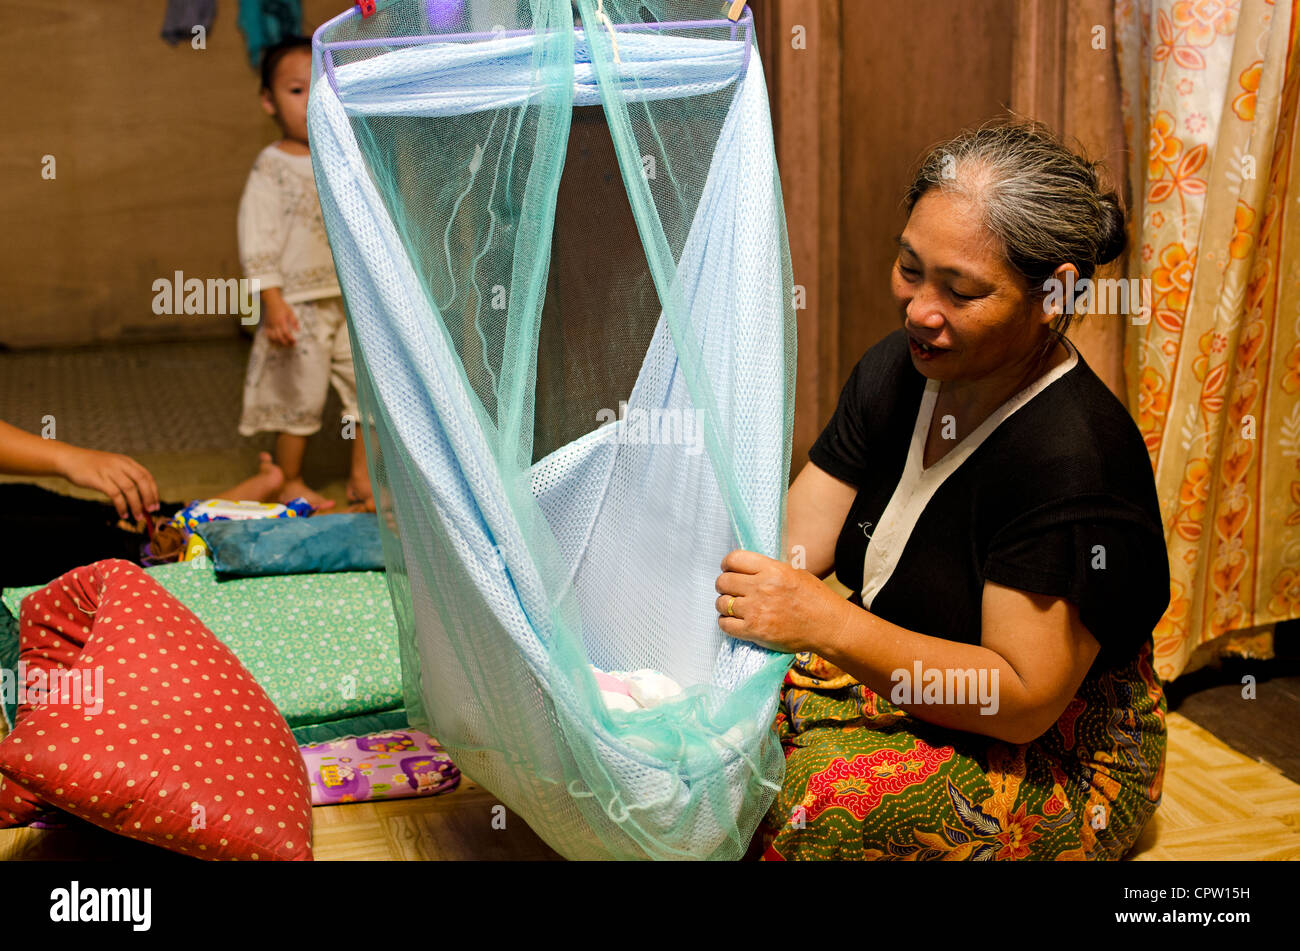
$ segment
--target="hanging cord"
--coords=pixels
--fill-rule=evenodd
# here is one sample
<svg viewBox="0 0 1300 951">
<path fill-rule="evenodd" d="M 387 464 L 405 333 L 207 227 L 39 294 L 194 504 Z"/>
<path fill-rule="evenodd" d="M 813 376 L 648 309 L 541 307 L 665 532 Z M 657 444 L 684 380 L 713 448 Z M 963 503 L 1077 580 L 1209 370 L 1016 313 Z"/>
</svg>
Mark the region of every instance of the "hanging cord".
<svg viewBox="0 0 1300 951">
<path fill-rule="evenodd" d="M 618 46 L 616 34 L 613 23 L 604 11 L 603 6 L 603 0 L 597 0 L 596 21 L 605 25 L 609 33 L 613 49 L 613 58 L 615 63 L 621 65 L 621 61 Z"/>
<path fill-rule="evenodd" d="M 727 739 L 727 734 L 723 733 L 713 737 L 715 741 L 729 749 L 742 759 L 751 771 L 752 777 L 762 786 L 777 793 L 782 792 L 782 786 L 765 778 L 761 769 L 747 751 Z"/>
</svg>

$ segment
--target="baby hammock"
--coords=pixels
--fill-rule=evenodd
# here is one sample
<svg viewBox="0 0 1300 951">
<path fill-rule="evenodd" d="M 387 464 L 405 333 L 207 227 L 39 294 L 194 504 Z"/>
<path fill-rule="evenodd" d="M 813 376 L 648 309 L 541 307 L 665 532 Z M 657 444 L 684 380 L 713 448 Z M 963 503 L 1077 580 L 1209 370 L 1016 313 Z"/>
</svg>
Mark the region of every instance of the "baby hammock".
<svg viewBox="0 0 1300 951">
<path fill-rule="evenodd" d="M 390 589 L 401 630 L 405 697 L 411 722 L 438 737 L 463 771 L 517 813 L 551 846 L 568 858 L 739 858 L 779 786 L 785 762 L 771 726 L 788 658 L 727 637 L 717 628 L 714 585 L 723 554 L 738 547 L 779 556 L 789 466 L 794 360 L 793 287 L 763 73 L 752 39 L 752 21 L 675 24 L 698 2 L 530 0 L 513 21 L 480 25 L 462 2 L 382 2 L 370 18 L 349 10 L 316 33 L 308 129 L 322 210 L 347 307 L 370 467 L 381 515 Z M 594 205 L 556 227 L 562 169 L 597 149 L 571 147 L 570 128 L 590 106 L 622 176 L 591 174 L 577 195 L 585 198 L 610 181 L 631 208 L 626 243 L 601 232 L 618 209 Z M 686 687 L 682 696 L 654 709 L 607 711 L 588 664 L 610 671 L 652 667 Z M 610 263 L 633 249 L 638 268 Z"/>
</svg>

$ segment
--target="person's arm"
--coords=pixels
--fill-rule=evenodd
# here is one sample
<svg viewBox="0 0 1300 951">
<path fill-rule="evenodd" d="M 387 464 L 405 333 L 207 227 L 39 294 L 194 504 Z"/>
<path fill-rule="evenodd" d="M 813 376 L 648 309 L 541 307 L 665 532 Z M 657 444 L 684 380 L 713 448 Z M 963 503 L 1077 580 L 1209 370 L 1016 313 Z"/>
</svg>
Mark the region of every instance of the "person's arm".
<svg viewBox="0 0 1300 951">
<path fill-rule="evenodd" d="M 56 440 L 42 438 L 0 420 L 0 471 L 6 474 L 39 476 L 58 475 L 61 457 L 69 446 Z"/>
<path fill-rule="evenodd" d="M 1011 743 L 1027 743 L 1046 732 L 1059 718 L 1078 689 L 1101 647 L 1080 621 L 1077 608 L 1064 599 L 1038 595 L 985 582 L 981 608 L 981 645 L 969 645 L 917 633 L 890 623 L 854 605 L 847 605 L 853 614 L 832 639 L 816 648 L 822 656 L 888 700 L 905 679 L 897 672 L 906 671 L 911 701 L 897 704 L 923 720 L 942 726 L 987 735 Z M 973 681 L 963 677 L 963 689 L 973 683 L 977 691 L 963 703 L 920 703 L 927 670 L 942 674 L 945 687 L 964 671 L 974 671 Z M 921 661 L 922 683 L 915 681 L 915 661 Z"/>
<path fill-rule="evenodd" d="M 283 278 L 280 268 L 286 238 L 284 221 L 286 217 L 283 196 L 270 171 L 266 160 L 263 156 L 254 164 L 242 194 L 237 215 L 237 230 L 240 261 L 246 278 L 257 281 L 260 289 L 260 319 L 262 331 L 270 342 L 279 346 L 291 346 L 295 344 L 299 327 L 296 315 L 283 296 Z"/>
<path fill-rule="evenodd" d="M 128 456 L 80 448 L 57 440 L 44 439 L 0 420 L 0 473 L 35 476 L 59 476 L 79 486 L 100 492 L 109 498 L 122 518 L 132 517 L 138 521 L 159 507 L 157 486 L 148 470 Z"/>
<path fill-rule="evenodd" d="M 792 563 L 805 569 L 819 578 L 825 578 L 833 571 L 835 550 L 839 534 L 857 493 L 855 487 L 827 473 L 810 462 L 805 465 L 789 490 L 787 498 L 787 534 L 786 555 Z"/>
<path fill-rule="evenodd" d="M 286 347 L 295 345 L 300 327 L 295 313 L 290 305 L 284 299 L 281 288 L 277 286 L 261 290 L 261 315 L 263 323 L 263 331 L 271 343 Z"/>
<path fill-rule="evenodd" d="M 1040 596 L 988 582 L 983 588 L 981 645 L 968 645 L 904 629 L 838 597 L 812 575 L 756 553 L 737 550 L 725 557 L 717 586 L 719 625 L 725 633 L 783 652 L 813 651 L 879 694 L 921 719 L 946 727 L 990 736 L 1011 743 L 1027 743 L 1047 730 L 1062 715 L 1101 647 L 1080 621 L 1077 609 L 1064 599 Z M 924 685 L 913 683 L 906 703 L 893 700 L 903 672 L 913 680 L 918 660 L 924 675 L 937 670 L 948 684 L 949 672 L 974 671 L 976 685 L 982 680 L 990 694 L 981 699 L 978 688 L 965 704 L 916 702 Z M 730 605 L 735 616 L 725 616 Z"/>
</svg>

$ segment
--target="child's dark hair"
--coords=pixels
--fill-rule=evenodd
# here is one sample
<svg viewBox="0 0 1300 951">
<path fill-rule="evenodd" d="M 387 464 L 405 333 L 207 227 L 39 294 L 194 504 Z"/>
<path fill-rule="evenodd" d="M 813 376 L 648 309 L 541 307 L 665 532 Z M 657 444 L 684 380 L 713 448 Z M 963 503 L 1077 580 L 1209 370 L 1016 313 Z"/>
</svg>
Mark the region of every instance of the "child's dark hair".
<svg viewBox="0 0 1300 951">
<path fill-rule="evenodd" d="M 264 49 L 261 60 L 261 91 L 270 90 L 277 66 L 287 53 L 299 49 L 311 50 L 311 38 L 303 35 L 291 35 L 283 38 L 276 43 Z"/>
</svg>

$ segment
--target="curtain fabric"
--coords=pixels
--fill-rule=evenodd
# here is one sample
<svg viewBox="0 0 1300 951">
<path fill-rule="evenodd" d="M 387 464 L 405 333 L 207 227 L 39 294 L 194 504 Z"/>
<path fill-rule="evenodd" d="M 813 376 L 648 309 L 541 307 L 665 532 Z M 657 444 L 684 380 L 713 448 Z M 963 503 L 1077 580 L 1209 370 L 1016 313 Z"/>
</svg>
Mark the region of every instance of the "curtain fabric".
<svg viewBox="0 0 1300 951">
<path fill-rule="evenodd" d="M 1151 282 L 1152 311 L 1149 323 L 1128 325 L 1125 356 L 1129 402 L 1150 451 L 1164 517 L 1171 563 L 1170 604 L 1155 633 L 1157 672 L 1169 680 L 1225 652 L 1271 657 L 1273 623 L 1300 616 L 1300 209 L 1295 208 L 1297 99 L 1300 94 L 1296 21 L 1290 0 L 1118 0 L 1115 19 L 1126 137 L 1129 142 L 1136 275 Z"/>
</svg>

